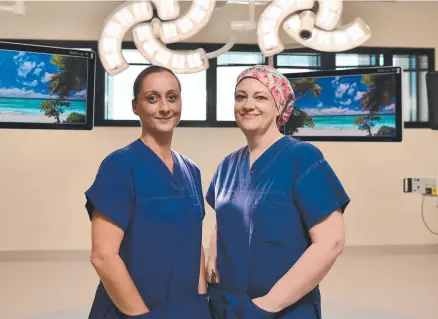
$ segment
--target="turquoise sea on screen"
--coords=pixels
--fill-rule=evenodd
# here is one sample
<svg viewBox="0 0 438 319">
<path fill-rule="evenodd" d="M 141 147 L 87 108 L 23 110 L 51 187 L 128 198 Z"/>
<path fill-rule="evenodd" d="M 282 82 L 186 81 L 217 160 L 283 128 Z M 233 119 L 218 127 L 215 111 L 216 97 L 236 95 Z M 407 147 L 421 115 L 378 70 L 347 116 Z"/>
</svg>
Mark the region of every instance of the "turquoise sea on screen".
<svg viewBox="0 0 438 319">
<path fill-rule="evenodd" d="M 40 106 L 42 102 L 51 100 L 47 99 L 43 99 L 11 98 L 0 98 L 0 115 L 5 114 L 24 115 L 38 115 L 45 116 L 43 111 L 41 111 Z M 63 107 L 64 111 L 63 115 L 67 115 L 74 112 L 86 115 L 86 100 L 70 100 L 71 105 L 68 107 Z"/>
<path fill-rule="evenodd" d="M 313 129 L 327 129 L 331 128 L 342 129 L 359 129 L 354 123 L 355 119 L 360 115 L 337 115 L 335 116 L 312 116 L 315 125 Z M 387 126 L 394 127 L 396 126 L 396 121 L 395 114 L 384 114 L 378 115 L 381 120 L 372 122 L 375 124 L 374 128 L 379 128 L 383 126 Z"/>
</svg>

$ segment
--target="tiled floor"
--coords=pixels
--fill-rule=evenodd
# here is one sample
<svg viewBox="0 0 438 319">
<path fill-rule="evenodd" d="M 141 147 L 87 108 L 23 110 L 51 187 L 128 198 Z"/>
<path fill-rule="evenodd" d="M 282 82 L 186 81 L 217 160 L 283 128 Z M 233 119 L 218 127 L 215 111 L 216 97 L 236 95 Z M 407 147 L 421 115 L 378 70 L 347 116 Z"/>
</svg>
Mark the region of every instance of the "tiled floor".
<svg viewBox="0 0 438 319">
<path fill-rule="evenodd" d="M 323 300 L 323 319 L 438 319 L 438 255 L 388 255 L 344 253 L 321 285 Z M 24 263 L 6 262 L 0 263 L 0 319 L 86 319 L 89 306 L 98 280 L 90 264 L 85 261 L 76 262 L 42 262 Z"/>
</svg>

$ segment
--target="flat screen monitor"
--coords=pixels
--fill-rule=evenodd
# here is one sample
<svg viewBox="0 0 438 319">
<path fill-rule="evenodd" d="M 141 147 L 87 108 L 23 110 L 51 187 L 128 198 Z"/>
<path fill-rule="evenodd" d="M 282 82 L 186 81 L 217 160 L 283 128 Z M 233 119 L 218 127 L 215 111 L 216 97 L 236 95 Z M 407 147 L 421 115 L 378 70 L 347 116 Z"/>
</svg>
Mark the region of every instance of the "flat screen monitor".
<svg viewBox="0 0 438 319">
<path fill-rule="evenodd" d="M 94 98 L 96 55 L 94 51 L 83 49 L 62 48 L 20 43 L 0 42 L 0 128 L 31 129 L 60 129 L 89 130 L 93 128 L 94 120 Z"/>
<path fill-rule="evenodd" d="M 294 90 L 296 100 L 292 115 L 288 121 L 282 128 L 283 133 L 301 140 L 314 141 L 363 141 L 398 142 L 402 141 L 402 69 L 398 67 L 370 67 L 372 68 L 351 69 L 285 74 L 291 83 Z"/>
</svg>

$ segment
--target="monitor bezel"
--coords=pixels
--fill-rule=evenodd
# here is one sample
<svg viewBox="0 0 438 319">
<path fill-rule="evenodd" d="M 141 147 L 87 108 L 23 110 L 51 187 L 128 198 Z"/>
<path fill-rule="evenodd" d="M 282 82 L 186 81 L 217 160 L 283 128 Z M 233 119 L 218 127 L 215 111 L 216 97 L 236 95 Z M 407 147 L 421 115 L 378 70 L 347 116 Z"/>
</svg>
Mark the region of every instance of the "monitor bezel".
<svg viewBox="0 0 438 319">
<path fill-rule="evenodd" d="M 74 123 L 72 124 L 42 123 L 16 122 L 0 122 L 0 129 L 34 129 L 43 130 L 47 129 L 56 130 L 92 130 L 94 126 L 95 92 L 96 67 L 97 55 L 94 50 L 85 49 L 50 46 L 26 43 L 17 43 L 4 41 L 0 41 L 0 50 L 19 51 L 32 53 L 55 54 L 70 56 L 80 56 L 88 60 L 87 96 L 86 111 L 86 122 L 83 124 Z"/>
<path fill-rule="evenodd" d="M 372 67 L 336 70 L 329 70 L 305 72 L 293 73 L 284 73 L 284 76 L 289 79 L 315 77 L 343 76 L 388 73 L 394 74 L 395 78 L 395 92 L 396 101 L 395 106 L 396 128 L 396 135 L 392 137 L 384 136 L 368 137 L 370 136 L 327 136 L 321 135 L 316 136 L 290 135 L 292 137 L 298 140 L 306 141 L 323 142 L 329 141 L 332 142 L 402 142 L 403 138 L 402 102 L 402 79 L 403 69 L 398 66 L 385 66 L 383 67 Z M 286 125 L 285 123 L 280 129 L 282 133 L 284 133 Z"/>
<path fill-rule="evenodd" d="M 434 80 L 438 81 L 438 71 L 430 71 L 426 73 L 426 87 L 428 104 L 429 112 L 428 111 L 429 119 L 429 125 L 430 129 L 434 130 L 438 130 L 438 122 L 435 121 L 436 118 L 438 118 L 438 110 L 435 106 L 438 102 L 438 100 L 432 92 L 432 89 L 428 83 Z"/>
</svg>

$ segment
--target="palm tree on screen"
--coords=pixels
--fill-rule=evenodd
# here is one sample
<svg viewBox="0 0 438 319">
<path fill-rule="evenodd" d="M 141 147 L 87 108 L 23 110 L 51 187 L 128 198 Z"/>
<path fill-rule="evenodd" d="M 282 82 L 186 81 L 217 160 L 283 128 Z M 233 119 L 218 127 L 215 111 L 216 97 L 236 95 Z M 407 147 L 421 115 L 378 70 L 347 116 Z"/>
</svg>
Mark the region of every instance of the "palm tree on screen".
<svg viewBox="0 0 438 319">
<path fill-rule="evenodd" d="M 319 99 L 321 95 L 322 89 L 316 82 L 316 78 L 305 78 L 303 79 L 299 79 L 290 83 L 293 89 L 295 94 L 295 103 L 300 100 L 307 96 L 310 100 L 313 97 Z M 295 106 L 293 110 L 292 114 L 289 120 L 286 124 L 286 134 L 292 135 L 298 132 L 299 128 L 309 127 L 314 128 L 314 122 L 311 116 L 301 109 Z"/>
<path fill-rule="evenodd" d="M 395 90 L 395 78 L 390 74 L 380 74 L 376 75 L 372 74 L 362 75 L 362 83 L 366 85 L 370 89 L 364 93 L 361 99 L 361 107 L 363 111 L 368 111 L 367 115 L 357 117 L 354 124 L 361 130 L 367 131 L 369 136 L 373 136 L 371 130 L 381 118 L 378 114 L 384 106 L 385 107 L 390 106 L 393 102 L 396 93 Z M 383 126 L 374 134 L 377 136 L 390 136 L 395 135 L 395 128 L 387 126 Z"/>
<path fill-rule="evenodd" d="M 50 95 L 56 97 L 56 99 L 49 101 L 45 101 L 40 104 L 40 108 L 46 116 L 55 118 L 57 124 L 61 123 L 60 115 L 65 112 L 65 108 L 71 107 L 71 102 L 65 101 L 73 96 L 73 94 L 81 91 L 87 82 L 87 64 L 81 59 L 58 55 L 54 55 L 51 60 L 51 63 L 57 67 L 59 71 L 59 73 L 52 75 L 48 81 L 49 85 Z M 85 116 L 78 113 L 72 113 L 63 121 L 66 123 L 83 123 L 85 119 Z"/>
</svg>

